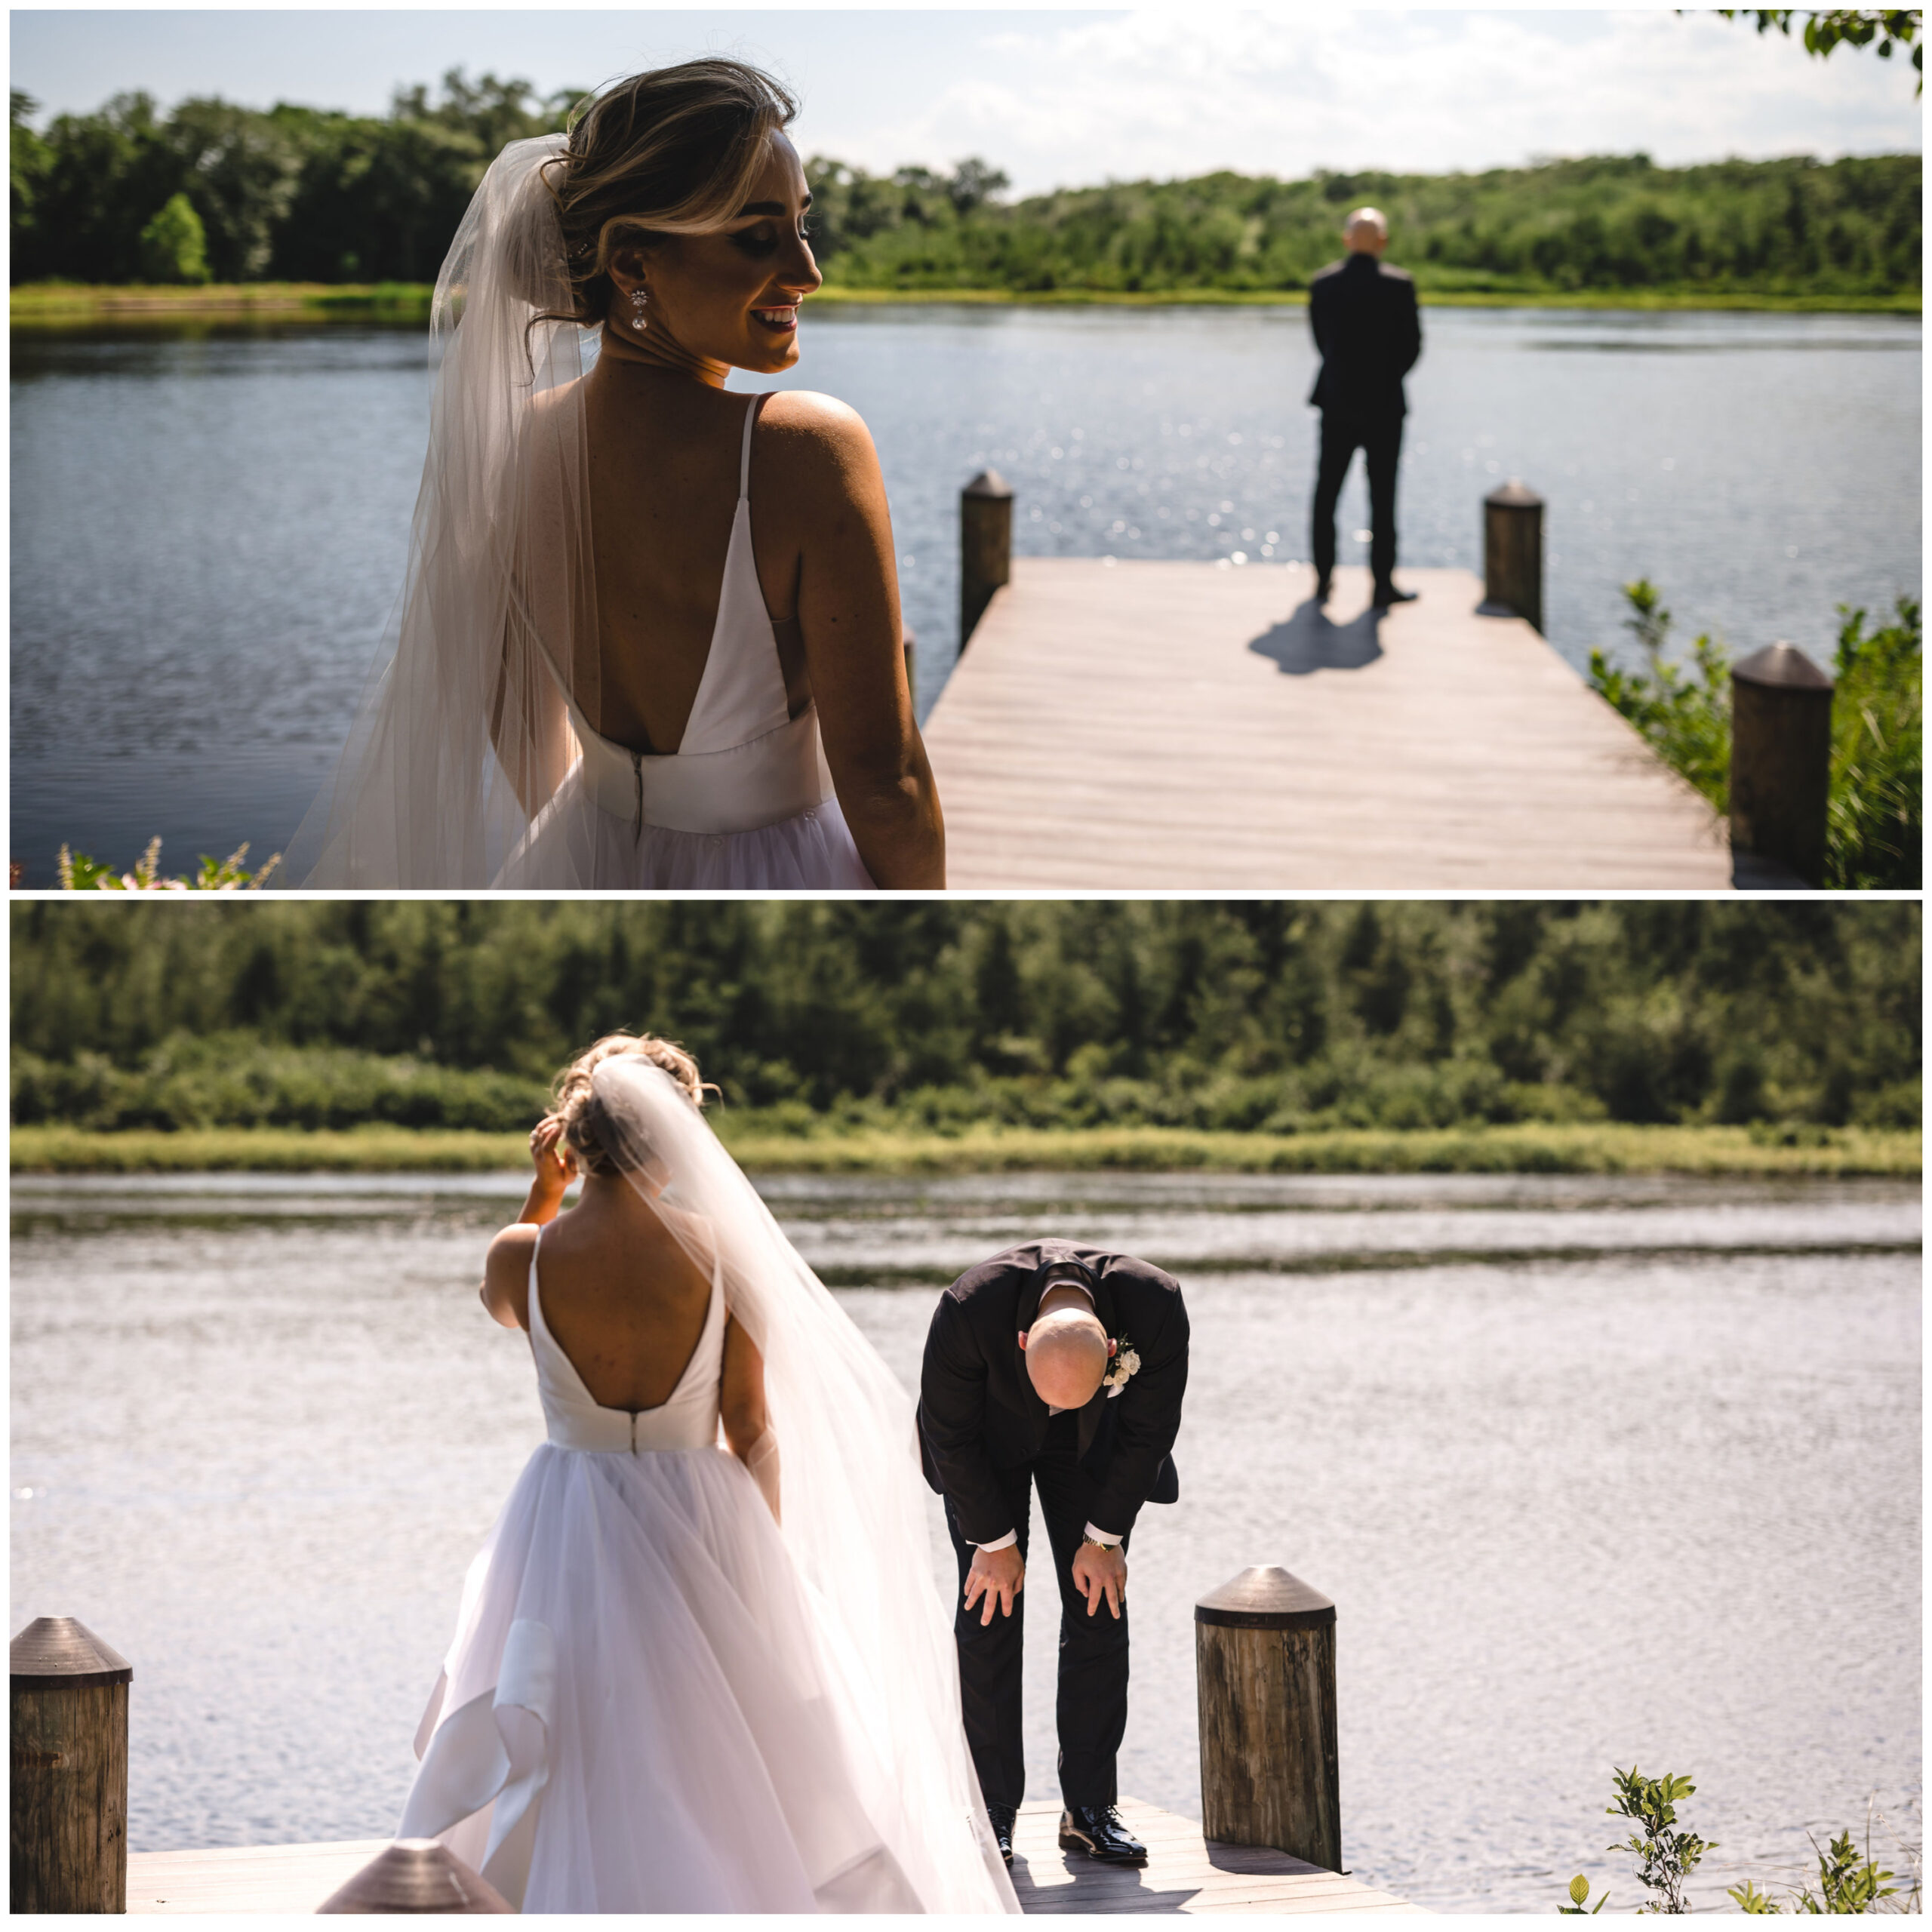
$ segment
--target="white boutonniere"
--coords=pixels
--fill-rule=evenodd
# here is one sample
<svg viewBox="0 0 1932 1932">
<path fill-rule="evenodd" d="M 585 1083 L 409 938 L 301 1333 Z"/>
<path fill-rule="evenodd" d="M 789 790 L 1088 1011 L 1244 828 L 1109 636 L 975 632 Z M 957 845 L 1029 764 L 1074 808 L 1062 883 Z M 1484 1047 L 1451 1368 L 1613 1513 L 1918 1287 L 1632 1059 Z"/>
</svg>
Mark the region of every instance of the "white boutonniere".
<svg viewBox="0 0 1932 1932">
<path fill-rule="evenodd" d="M 1109 1399 L 1117 1398 L 1123 1391 L 1127 1383 L 1141 1366 L 1140 1358 L 1128 1338 L 1123 1334 L 1117 1340 L 1115 1351 L 1101 1385 L 1107 1389 Z"/>
</svg>

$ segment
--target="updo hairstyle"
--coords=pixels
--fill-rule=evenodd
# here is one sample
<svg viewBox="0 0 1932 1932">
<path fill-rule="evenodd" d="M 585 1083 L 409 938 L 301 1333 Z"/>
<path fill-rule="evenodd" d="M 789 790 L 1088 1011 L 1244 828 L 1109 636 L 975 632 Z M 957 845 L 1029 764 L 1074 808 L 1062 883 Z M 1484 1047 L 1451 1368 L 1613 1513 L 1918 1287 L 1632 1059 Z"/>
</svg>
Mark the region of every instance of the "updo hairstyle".
<svg viewBox="0 0 1932 1932">
<path fill-rule="evenodd" d="M 604 321 L 615 293 L 607 271 L 617 251 L 665 235 L 715 232 L 737 214 L 765 159 L 767 140 L 795 118 L 798 103 L 781 84 L 754 66 L 715 56 L 643 73 L 614 85 L 595 99 L 570 128 L 565 152 L 545 165 L 543 177 L 558 206 L 576 321 L 587 327 Z"/>
<path fill-rule="evenodd" d="M 618 1033 L 601 1038 L 557 1075 L 552 1086 L 553 1106 L 549 1118 L 562 1122 L 564 1142 L 571 1150 L 580 1171 L 585 1175 L 611 1176 L 624 1173 L 626 1166 L 617 1157 L 620 1137 L 593 1089 L 592 1072 L 602 1062 L 618 1056 L 641 1057 L 669 1075 L 695 1108 L 703 1107 L 706 1094 L 718 1090 L 702 1080 L 695 1058 L 677 1044 L 653 1035 Z"/>
</svg>

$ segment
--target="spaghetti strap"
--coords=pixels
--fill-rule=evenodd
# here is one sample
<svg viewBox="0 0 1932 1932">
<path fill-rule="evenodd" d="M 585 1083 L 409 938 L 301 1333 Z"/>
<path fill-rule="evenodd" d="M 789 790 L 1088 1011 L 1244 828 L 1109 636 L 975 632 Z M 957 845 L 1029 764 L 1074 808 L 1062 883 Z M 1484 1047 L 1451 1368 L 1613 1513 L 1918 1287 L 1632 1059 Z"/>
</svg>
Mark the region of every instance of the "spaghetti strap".
<svg viewBox="0 0 1932 1932">
<path fill-rule="evenodd" d="M 752 431 L 760 407 L 767 397 L 761 393 L 751 397 L 746 414 L 741 453 L 740 500 L 748 500 L 749 467 Z"/>
</svg>

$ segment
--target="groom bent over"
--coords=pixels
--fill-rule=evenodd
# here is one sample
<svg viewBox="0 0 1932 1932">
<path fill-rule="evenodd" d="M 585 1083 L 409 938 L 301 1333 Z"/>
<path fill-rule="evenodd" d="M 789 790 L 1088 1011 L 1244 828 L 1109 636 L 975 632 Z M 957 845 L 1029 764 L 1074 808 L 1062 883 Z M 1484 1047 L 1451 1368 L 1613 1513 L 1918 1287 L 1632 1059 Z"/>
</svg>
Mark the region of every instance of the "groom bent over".
<svg viewBox="0 0 1932 1932">
<path fill-rule="evenodd" d="M 1015 1602 L 1024 1581 L 1032 1491 L 1037 1487 L 1062 1601 L 1057 1715 L 1063 1813 L 1059 1844 L 1111 1863 L 1144 1865 L 1146 1854 L 1118 1818 L 1115 1758 L 1125 1730 L 1128 1669 L 1125 1547 L 1143 1502 L 1173 1503 L 1179 1491 L 1171 1457 L 1187 1375 L 1189 1324 L 1178 1283 L 1136 1257 L 1045 1239 L 1008 1250 L 967 1272 L 940 1297 L 924 1349 L 918 1420 L 927 1480 L 943 1496 L 963 1592 L 955 1622 L 965 1729 L 995 1835 L 1010 1864 L 1015 1814 L 1024 1793 L 1021 1715 L 1022 1623 Z"/>
</svg>

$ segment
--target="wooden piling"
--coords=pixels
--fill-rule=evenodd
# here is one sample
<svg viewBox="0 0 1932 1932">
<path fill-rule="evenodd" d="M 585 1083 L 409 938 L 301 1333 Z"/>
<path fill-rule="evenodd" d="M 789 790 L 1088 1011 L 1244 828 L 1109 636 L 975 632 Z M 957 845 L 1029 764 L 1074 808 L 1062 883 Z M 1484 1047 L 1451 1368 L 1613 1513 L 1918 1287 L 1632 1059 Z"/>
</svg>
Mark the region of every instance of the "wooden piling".
<svg viewBox="0 0 1932 1932">
<path fill-rule="evenodd" d="M 127 1661 L 74 1618 L 36 1619 L 11 1641 L 11 1813 L 10 1907 L 14 1913 L 126 1912 L 128 1702 L 132 1670 Z"/>
<path fill-rule="evenodd" d="M 1330 1872 L 1341 1872 L 1334 1602 L 1278 1566 L 1253 1567 L 1198 1601 L 1195 1610 L 1203 1829 L 1208 1841 L 1272 1847 Z"/>
<path fill-rule="evenodd" d="M 1013 492 L 995 470 L 981 472 L 961 492 L 961 531 L 960 648 L 962 651 L 995 590 L 1009 582 L 1011 574 Z"/>
<path fill-rule="evenodd" d="M 1484 498 L 1484 603 L 1489 608 L 1507 611 L 1524 619 L 1540 633 L 1543 631 L 1543 500 L 1513 478 Z"/>
<path fill-rule="evenodd" d="M 1732 748 L 1729 794 L 1732 848 L 1774 861 L 1809 886 L 1820 886 L 1824 878 L 1834 681 L 1795 647 L 1781 641 L 1754 654 L 1732 667 Z"/>
<path fill-rule="evenodd" d="M 495 1888 L 433 1838 L 398 1840 L 389 1845 L 315 1909 L 319 1915 L 416 1912 L 509 1913 L 515 1910 Z"/>
</svg>

